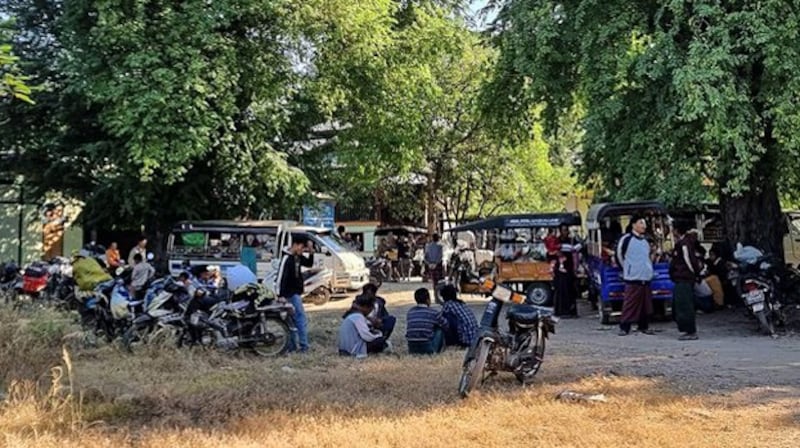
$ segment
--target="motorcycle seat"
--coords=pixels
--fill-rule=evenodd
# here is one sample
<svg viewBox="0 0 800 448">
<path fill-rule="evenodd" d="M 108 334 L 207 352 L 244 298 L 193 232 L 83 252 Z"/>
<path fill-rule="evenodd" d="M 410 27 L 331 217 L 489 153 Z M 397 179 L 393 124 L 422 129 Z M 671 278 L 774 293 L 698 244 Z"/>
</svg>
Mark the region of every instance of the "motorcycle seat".
<svg viewBox="0 0 800 448">
<path fill-rule="evenodd" d="M 532 305 L 513 305 L 507 313 L 507 318 L 517 324 L 524 325 L 532 325 L 537 323 L 540 318 L 552 314 L 552 311 L 548 309 Z"/>
</svg>

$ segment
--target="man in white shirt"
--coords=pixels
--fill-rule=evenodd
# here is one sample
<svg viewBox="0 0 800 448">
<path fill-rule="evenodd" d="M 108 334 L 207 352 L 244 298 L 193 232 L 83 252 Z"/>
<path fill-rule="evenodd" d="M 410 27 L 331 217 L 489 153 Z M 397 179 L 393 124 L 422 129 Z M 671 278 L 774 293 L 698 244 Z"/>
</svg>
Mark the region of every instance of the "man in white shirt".
<svg viewBox="0 0 800 448">
<path fill-rule="evenodd" d="M 381 332 L 371 330 L 366 316 L 371 313 L 375 305 L 375 298 L 361 295 L 356 298 L 351 309 L 346 313 L 339 332 L 338 342 L 339 354 L 343 356 L 352 356 L 358 359 L 362 359 L 367 357 L 368 350 L 367 344 L 376 341 L 382 340 L 383 336 Z M 386 344 L 369 344 L 385 348 Z"/>
</svg>

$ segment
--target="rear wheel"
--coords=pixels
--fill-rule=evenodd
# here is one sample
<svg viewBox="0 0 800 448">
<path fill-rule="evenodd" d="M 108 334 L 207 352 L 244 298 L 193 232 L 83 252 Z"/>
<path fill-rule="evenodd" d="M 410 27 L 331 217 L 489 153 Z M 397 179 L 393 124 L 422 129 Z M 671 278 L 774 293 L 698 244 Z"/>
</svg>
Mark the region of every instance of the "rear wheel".
<svg viewBox="0 0 800 448">
<path fill-rule="evenodd" d="M 533 283 L 526 288 L 526 303 L 541 306 L 545 306 L 551 303 L 553 292 L 551 287 L 548 283 L 539 282 Z"/>
<path fill-rule="evenodd" d="M 252 329 L 250 335 L 254 340 L 251 347 L 254 353 L 260 356 L 267 357 L 273 357 L 281 355 L 287 352 L 289 347 L 291 335 L 288 325 L 283 321 L 277 318 L 271 317 L 256 323 Z"/>
<path fill-rule="evenodd" d="M 464 367 L 460 381 L 459 388 L 459 393 L 462 398 L 466 398 L 472 390 L 475 390 L 480 387 L 484 379 L 484 371 L 490 350 L 492 342 L 485 339 L 479 340 L 477 350 L 474 358 L 468 361 Z"/>
<path fill-rule="evenodd" d="M 775 332 L 774 325 L 771 318 L 767 314 L 764 309 L 763 311 L 756 312 L 755 315 L 759 323 L 759 328 L 764 334 L 769 335 L 773 335 Z"/>
</svg>

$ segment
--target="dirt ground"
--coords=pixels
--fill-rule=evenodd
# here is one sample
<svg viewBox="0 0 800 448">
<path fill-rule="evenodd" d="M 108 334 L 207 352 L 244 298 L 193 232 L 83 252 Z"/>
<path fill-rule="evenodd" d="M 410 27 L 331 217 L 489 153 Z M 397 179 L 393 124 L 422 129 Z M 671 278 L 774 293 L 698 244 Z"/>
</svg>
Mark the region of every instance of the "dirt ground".
<svg viewBox="0 0 800 448">
<path fill-rule="evenodd" d="M 597 316 L 586 301 L 580 301 L 579 319 L 562 319 L 557 326 L 556 333 L 549 341 L 541 373 L 547 376 L 562 375 L 565 381 L 596 374 L 657 378 L 673 384 L 680 392 L 725 395 L 734 391 L 751 388 L 761 388 L 763 392 L 780 390 L 783 397 L 792 396 L 800 397 L 800 336 L 789 334 L 774 339 L 758 333 L 756 323 L 745 315 L 744 310 L 726 310 L 697 316 L 699 341 L 677 341 L 679 334 L 675 322 L 653 322 L 654 336 L 634 332 L 625 337 L 617 336 L 617 326 L 601 325 Z M 381 295 L 387 299 L 389 310 L 403 320 L 407 310 L 413 303 L 413 290 L 426 285 L 420 283 L 387 283 L 382 286 Z M 311 305 L 306 309 L 312 315 L 345 308 L 350 300 L 344 299 L 318 307 Z M 466 294 L 464 298 L 479 319 L 487 299 Z M 403 344 L 403 323 L 399 322 L 398 328 L 392 338 L 396 346 Z"/>
<path fill-rule="evenodd" d="M 71 359 L 56 370 L 64 341 L 57 331 L 65 316 L 48 311 L 22 324 L 13 313 L 1 313 L 0 368 L 6 368 L 9 389 L 0 405 L 0 447 L 212 447 L 330 447 L 353 446 L 398 447 L 417 446 L 594 447 L 642 445 L 656 447 L 796 447 L 800 438 L 799 337 L 789 336 L 774 339 L 756 334 L 755 324 L 738 311 L 698 316 L 701 340 L 679 343 L 674 323 L 655 323 L 656 335 L 617 336 L 616 327 L 603 326 L 583 302 L 581 319 L 562 320 L 548 343 L 545 362 L 532 385 L 522 388 L 510 374 L 499 374 L 464 401 L 456 392 L 464 351 L 451 349 L 435 357 L 408 356 L 404 344 L 405 316 L 419 283 L 386 284 L 381 292 L 399 322 L 391 339 L 397 351 L 360 361 L 336 355 L 336 340 L 342 314 L 349 305 L 351 296 L 320 306 L 309 305 L 311 353 L 266 359 L 249 354 L 151 345 L 131 355 L 112 343 L 88 348 L 66 343 Z M 605 395 L 606 403 L 571 402 L 555 399 L 564 390 Z M 464 298 L 479 316 L 487 300 L 469 295 Z M 67 372 L 48 391 L 48 372 Z M 14 379 L 39 377 L 39 383 L 27 381 L 14 383 Z"/>
</svg>

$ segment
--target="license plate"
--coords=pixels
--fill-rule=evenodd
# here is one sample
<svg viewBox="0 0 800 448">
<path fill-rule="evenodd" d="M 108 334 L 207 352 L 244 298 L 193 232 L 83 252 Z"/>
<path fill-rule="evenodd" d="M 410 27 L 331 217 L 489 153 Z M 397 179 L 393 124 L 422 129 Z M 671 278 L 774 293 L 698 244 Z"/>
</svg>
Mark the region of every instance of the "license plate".
<svg viewBox="0 0 800 448">
<path fill-rule="evenodd" d="M 764 303 L 763 301 L 751 305 L 753 313 L 754 312 L 759 312 L 763 310 L 764 308 Z"/>
<path fill-rule="evenodd" d="M 747 294 L 745 298 L 748 305 L 753 305 L 757 303 L 763 303 L 765 299 L 764 293 L 760 290 L 755 290 L 757 291 L 752 291 Z"/>
</svg>

